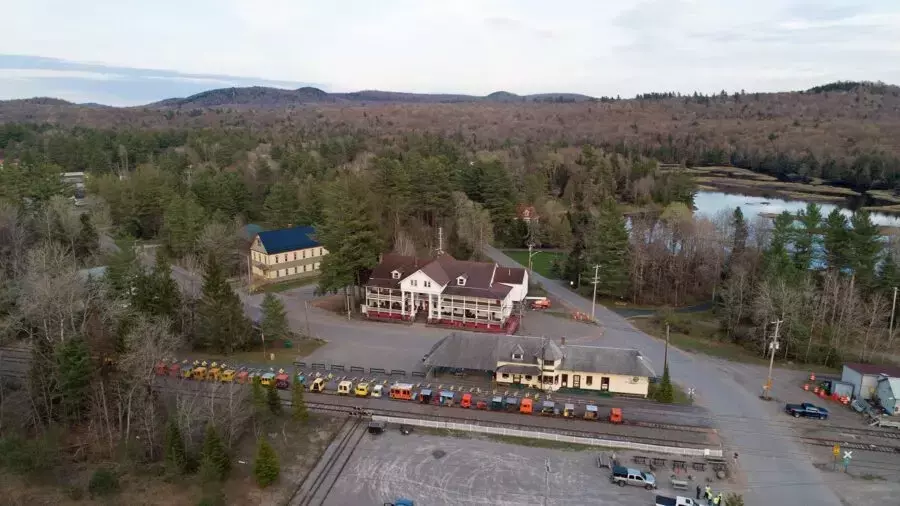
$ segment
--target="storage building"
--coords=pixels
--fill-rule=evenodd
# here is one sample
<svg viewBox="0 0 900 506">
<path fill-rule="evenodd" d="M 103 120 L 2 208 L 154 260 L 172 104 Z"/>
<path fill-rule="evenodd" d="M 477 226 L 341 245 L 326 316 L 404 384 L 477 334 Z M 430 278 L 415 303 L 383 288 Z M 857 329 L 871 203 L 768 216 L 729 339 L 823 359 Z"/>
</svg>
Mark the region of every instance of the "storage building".
<svg viewBox="0 0 900 506">
<path fill-rule="evenodd" d="M 889 377 L 896 377 L 900 378 L 900 367 L 885 365 L 881 365 L 854 363 L 848 363 L 843 366 L 841 380 L 845 382 L 850 383 L 854 386 L 853 397 L 856 398 L 869 399 L 874 395 L 880 375 L 885 375 Z"/>
<path fill-rule="evenodd" d="M 876 392 L 879 403 L 888 415 L 900 415 L 900 386 L 900 378 L 894 378 L 883 376 L 877 381 Z"/>
</svg>

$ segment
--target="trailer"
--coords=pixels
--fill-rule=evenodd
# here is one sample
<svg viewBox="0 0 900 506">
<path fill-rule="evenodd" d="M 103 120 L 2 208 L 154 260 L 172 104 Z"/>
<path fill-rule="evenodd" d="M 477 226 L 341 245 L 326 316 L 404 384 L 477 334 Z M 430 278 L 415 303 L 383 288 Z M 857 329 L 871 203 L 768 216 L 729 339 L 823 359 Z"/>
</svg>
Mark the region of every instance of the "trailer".
<svg viewBox="0 0 900 506">
<path fill-rule="evenodd" d="M 598 407 L 595 405 L 589 404 L 585 406 L 584 420 L 596 420 L 599 418 Z"/>
<path fill-rule="evenodd" d="M 371 393 L 371 397 L 376 398 L 380 398 L 383 394 L 384 386 L 380 384 L 376 384 L 373 388 Z"/>
<path fill-rule="evenodd" d="M 472 394 L 470 393 L 465 393 L 462 397 L 460 404 L 460 407 L 465 408 L 471 408 L 472 402 Z"/>
<path fill-rule="evenodd" d="M 567 402 L 564 406 L 563 413 L 563 417 L 568 418 L 573 418 L 575 415 L 575 408 L 574 404 L 568 403 Z"/>
<path fill-rule="evenodd" d="M 156 375 L 161 376 L 167 376 L 169 372 L 167 364 L 163 361 L 159 361 L 155 366 L 154 370 Z"/>
<path fill-rule="evenodd" d="M 339 382 L 337 389 L 337 393 L 340 395 L 350 395 L 352 388 L 352 381 L 344 380 Z"/>
<path fill-rule="evenodd" d="M 232 369 L 225 369 L 222 373 L 220 379 L 223 382 L 230 383 L 234 381 L 236 373 L 236 371 Z"/>
<path fill-rule="evenodd" d="M 326 388 L 326 384 L 325 379 L 320 377 L 321 378 L 316 378 L 310 386 L 309 389 L 310 392 L 319 393 L 323 392 Z"/>
<path fill-rule="evenodd" d="M 431 389 L 423 389 L 418 393 L 417 398 L 418 402 L 424 404 L 428 404 L 432 401 L 433 393 Z"/>
<path fill-rule="evenodd" d="M 365 382 L 362 382 L 357 384 L 355 391 L 355 395 L 358 397 L 368 397 L 369 393 L 369 384 Z"/>
<path fill-rule="evenodd" d="M 507 411 L 513 412 L 518 411 L 519 407 L 519 399 L 516 397 L 507 397 L 504 402 L 505 407 Z"/>
<path fill-rule="evenodd" d="M 491 399 L 490 409 L 493 410 L 498 411 L 503 409 L 503 400 L 502 396 L 496 396 Z"/>
<path fill-rule="evenodd" d="M 390 393 L 390 398 L 394 399 L 403 400 L 411 400 L 413 397 L 413 385 L 406 383 L 396 383 L 391 386 Z"/>
<path fill-rule="evenodd" d="M 270 371 L 262 374 L 260 381 L 261 385 L 267 387 L 272 385 L 274 381 L 275 377 L 275 373 Z"/>
</svg>

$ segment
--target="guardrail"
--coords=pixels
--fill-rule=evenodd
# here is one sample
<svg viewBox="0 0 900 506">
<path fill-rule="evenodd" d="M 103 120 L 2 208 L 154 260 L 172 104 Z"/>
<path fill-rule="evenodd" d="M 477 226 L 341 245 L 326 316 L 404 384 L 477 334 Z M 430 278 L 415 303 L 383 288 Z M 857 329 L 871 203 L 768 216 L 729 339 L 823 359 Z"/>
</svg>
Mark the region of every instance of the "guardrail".
<svg viewBox="0 0 900 506">
<path fill-rule="evenodd" d="M 499 427 L 465 423 L 447 422 L 415 418 L 407 418 L 379 415 L 372 415 L 373 420 L 382 422 L 468 432 L 472 432 L 504 436 L 547 440 L 591 446 L 625 449 L 648 452 L 687 456 L 716 457 L 723 457 L 723 450 L 686 448 L 595 438 L 580 437 L 537 431 L 529 431 Z"/>
</svg>

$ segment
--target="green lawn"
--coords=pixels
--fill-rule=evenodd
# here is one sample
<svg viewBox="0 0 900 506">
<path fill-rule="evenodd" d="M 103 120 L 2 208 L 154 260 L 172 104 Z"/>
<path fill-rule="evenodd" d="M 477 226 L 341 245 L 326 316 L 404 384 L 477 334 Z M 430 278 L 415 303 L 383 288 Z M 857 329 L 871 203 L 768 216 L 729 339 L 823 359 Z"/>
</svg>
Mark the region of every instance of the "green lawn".
<svg viewBox="0 0 900 506">
<path fill-rule="evenodd" d="M 551 264 L 554 259 L 564 257 L 566 253 L 556 252 L 539 252 L 532 257 L 532 268 L 534 272 L 551 279 L 556 278 L 551 271 Z M 503 253 L 522 265 L 528 267 L 528 258 L 529 254 L 527 250 L 504 250 Z"/>
<path fill-rule="evenodd" d="M 318 281 L 318 276 L 311 276 L 278 283 L 270 283 L 254 287 L 252 293 L 276 293 L 285 291 L 299 287 L 317 283 Z"/>
</svg>

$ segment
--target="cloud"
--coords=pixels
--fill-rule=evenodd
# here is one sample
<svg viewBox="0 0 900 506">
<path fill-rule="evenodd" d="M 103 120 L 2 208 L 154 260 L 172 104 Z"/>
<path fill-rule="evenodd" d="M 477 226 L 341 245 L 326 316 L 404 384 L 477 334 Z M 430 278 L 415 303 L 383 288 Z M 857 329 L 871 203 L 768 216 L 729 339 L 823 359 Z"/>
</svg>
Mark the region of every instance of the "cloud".
<svg viewBox="0 0 900 506">
<path fill-rule="evenodd" d="M 456 0 L 452 2 L 337 0 L 326 2 L 307 0 L 158 0 L 153 3 L 94 0 L 88 4 L 59 0 L 32 0 L 5 5 L 4 18 L 17 20 L 4 26 L 4 51 L 12 54 L 49 56 L 58 59 L 31 67 L 28 61 L 5 68 L 44 68 L 126 76 L 108 82 L 173 83 L 218 86 L 217 79 L 227 83 L 319 83 L 330 92 L 369 89 L 486 94 L 500 89 L 523 93 L 571 91 L 595 95 L 630 95 L 647 91 L 691 91 L 803 89 L 830 79 L 864 79 L 900 83 L 900 4 L 891 0 L 642 0 L 630 2 L 598 2 L 594 0 Z M 173 90 L 159 85 L 156 101 Z M 138 69 L 166 69 L 149 77 Z M 96 62 L 93 67 L 71 62 Z M 149 87 L 139 96 L 150 97 Z M 121 91 L 126 100 L 137 100 Z"/>
</svg>

